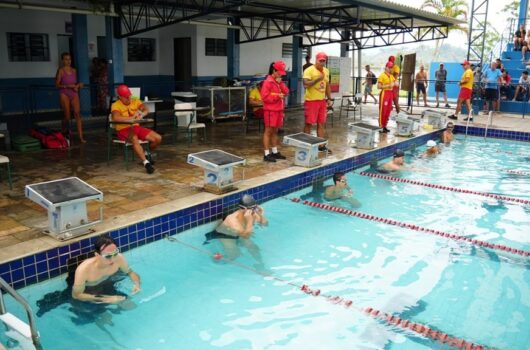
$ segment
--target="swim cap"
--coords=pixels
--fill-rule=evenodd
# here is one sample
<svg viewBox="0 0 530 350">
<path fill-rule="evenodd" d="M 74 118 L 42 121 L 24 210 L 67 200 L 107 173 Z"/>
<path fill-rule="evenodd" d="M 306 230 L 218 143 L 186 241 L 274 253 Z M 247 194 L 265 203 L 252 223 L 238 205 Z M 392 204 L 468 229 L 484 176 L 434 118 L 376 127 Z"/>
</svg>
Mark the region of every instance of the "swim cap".
<svg viewBox="0 0 530 350">
<path fill-rule="evenodd" d="M 396 149 L 393 154 L 394 159 L 395 158 L 404 157 L 404 155 L 405 155 L 403 151 L 399 149 Z"/>
<path fill-rule="evenodd" d="M 436 142 L 433 140 L 429 140 L 426 145 L 428 146 L 426 147 L 432 148 L 430 147 L 434 147 L 436 146 Z"/>
<path fill-rule="evenodd" d="M 239 202 L 239 207 L 245 209 L 250 209 L 257 206 L 257 204 L 255 200 L 251 195 L 246 194 L 242 196 Z"/>
</svg>

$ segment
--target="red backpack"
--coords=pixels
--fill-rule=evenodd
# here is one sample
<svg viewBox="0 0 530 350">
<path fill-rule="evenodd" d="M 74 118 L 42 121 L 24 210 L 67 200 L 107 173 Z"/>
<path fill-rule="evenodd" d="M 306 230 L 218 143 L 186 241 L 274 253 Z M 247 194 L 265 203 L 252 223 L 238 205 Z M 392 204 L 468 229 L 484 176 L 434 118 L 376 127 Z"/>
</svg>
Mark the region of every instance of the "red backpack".
<svg viewBox="0 0 530 350">
<path fill-rule="evenodd" d="M 35 138 L 39 140 L 44 148 L 53 149 L 61 149 L 69 147 L 68 142 L 64 135 L 59 131 L 54 131 L 44 127 L 38 127 L 30 129 L 30 136 Z"/>
</svg>

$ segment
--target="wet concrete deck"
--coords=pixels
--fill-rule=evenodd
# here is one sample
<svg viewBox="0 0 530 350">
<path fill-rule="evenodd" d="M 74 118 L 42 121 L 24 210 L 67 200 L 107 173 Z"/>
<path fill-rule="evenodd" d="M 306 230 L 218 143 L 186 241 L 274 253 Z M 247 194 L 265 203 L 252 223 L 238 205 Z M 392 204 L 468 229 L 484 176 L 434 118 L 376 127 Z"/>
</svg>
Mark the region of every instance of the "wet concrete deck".
<svg viewBox="0 0 530 350">
<path fill-rule="evenodd" d="M 287 156 L 287 160 L 274 163 L 263 162 L 261 135 L 256 124 L 252 124 L 248 133 L 242 121 L 232 120 L 207 125 L 206 141 L 200 136 L 195 138 L 189 146 L 184 133 L 180 134 L 176 144 L 171 144 L 171 128 L 162 125 L 159 129 L 164 136 L 163 144 L 157 152 L 156 172 L 149 176 L 137 160 L 130 163 L 130 169 L 126 170 L 121 150 L 115 146 L 113 159 L 108 165 L 105 130 L 89 131 L 86 135 L 88 143 L 84 145 L 75 145 L 68 150 L 45 150 L 26 153 L 1 151 L 12 161 L 13 181 L 13 190 L 8 189 L 5 177 L 0 184 L 0 263 L 46 249 L 65 244 L 41 233 L 47 224 L 46 210 L 24 197 L 24 185 L 73 176 L 79 177 L 104 193 L 104 203 L 93 202 L 89 206 L 89 214 L 92 219 L 98 216 L 98 206 L 103 205 L 104 222 L 95 226 L 96 234 L 124 226 L 128 224 L 216 198 L 217 196 L 202 191 L 203 169 L 186 164 L 186 156 L 190 153 L 217 148 L 247 159 L 247 165 L 236 170 L 235 177 L 244 181 L 237 186 L 241 189 L 248 188 L 306 171 L 306 169 L 292 165 L 293 148 L 282 147 L 281 151 Z M 344 114 L 339 120 L 337 107 L 333 123 L 327 121 L 329 147 L 334 153 L 323 161 L 327 164 L 367 152 L 349 147 L 349 141 L 354 137 L 347 124 L 353 120 L 351 111 L 349 120 Z M 515 115 L 495 114 L 492 128 L 530 132 L 530 121 Z M 303 129 L 303 110 L 287 111 L 284 135 L 299 132 Z M 363 120 L 377 125 L 377 106 L 373 104 L 363 105 Z M 393 136 L 394 123 L 390 122 L 391 133 L 380 135 L 379 147 L 383 147 L 406 139 Z M 487 122 L 487 115 L 475 117 L 475 126 L 484 127 Z M 414 113 L 419 113 L 424 109 L 415 107 Z M 419 135 L 427 132 L 421 128 Z"/>
</svg>

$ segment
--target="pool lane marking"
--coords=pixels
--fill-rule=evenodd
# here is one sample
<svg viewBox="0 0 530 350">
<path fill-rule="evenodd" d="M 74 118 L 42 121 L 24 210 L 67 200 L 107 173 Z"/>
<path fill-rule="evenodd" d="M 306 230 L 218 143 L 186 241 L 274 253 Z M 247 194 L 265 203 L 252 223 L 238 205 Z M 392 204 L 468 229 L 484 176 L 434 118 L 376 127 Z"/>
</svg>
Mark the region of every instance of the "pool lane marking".
<svg viewBox="0 0 530 350">
<path fill-rule="evenodd" d="M 402 227 L 428 234 L 433 234 L 438 236 L 456 241 L 463 242 L 473 245 L 488 248 L 495 250 L 507 252 L 525 257 L 530 257 L 530 252 L 525 250 L 517 249 L 503 245 L 490 243 L 485 241 L 474 239 L 464 236 L 449 233 L 412 224 L 394 220 L 343 208 L 322 203 L 313 202 L 296 198 L 292 198 L 291 201 L 305 205 L 343 214 L 381 223 Z"/>
<path fill-rule="evenodd" d="M 371 177 L 390 181 L 410 184 L 432 188 L 461 193 L 477 195 L 500 200 L 513 203 L 529 205 L 530 204 L 530 200 L 506 196 L 485 192 L 464 189 L 455 187 L 433 184 L 415 180 L 408 179 L 398 178 L 391 176 L 373 173 L 365 172 L 358 173 L 363 176 Z"/>
<path fill-rule="evenodd" d="M 530 172 L 517 170 L 508 169 L 510 170 L 505 170 L 506 173 L 517 175 L 526 176 L 530 176 Z"/>
<path fill-rule="evenodd" d="M 493 350 L 493 349 L 471 342 L 465 340 L 433 328 L 425 324 L 415 322 L 369 307 L 362 308 L 354 305 L 352 300 L 346 299 L 339 296 L 329 295 L 323 294 L 320 289 L 313 289 L 305 284 L 301 285 L 253 268 L 221 256 L 215 260 L 222 260 L 227 263 L 265 277 L 268 277 L 296 288 L 306 294 L 311 296 L 324 298 L 329 302 L 336 305 L 341 305 L 349 309 L 354 309 L 371 317 L 383 322 L 392 327 L 400 327 L 407 331 L 409 331 L 456 349 L 475 350 Z M 186 247 L 208 256 L 212 257 L 211 252 L 181 241 L 177 237 L 166 235 L 165 238 L 171 242 L 176 242 Z"/>
</svg>

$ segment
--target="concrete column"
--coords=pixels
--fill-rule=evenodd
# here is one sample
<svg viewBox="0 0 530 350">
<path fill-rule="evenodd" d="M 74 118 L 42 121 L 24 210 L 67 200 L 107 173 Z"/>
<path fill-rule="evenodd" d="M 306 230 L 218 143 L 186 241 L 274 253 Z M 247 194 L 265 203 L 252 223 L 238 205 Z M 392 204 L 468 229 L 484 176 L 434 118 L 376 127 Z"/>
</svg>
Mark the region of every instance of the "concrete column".
<svg viewBox="0 0 530 350">
<path fill-rule="evenodd" d="M 348 51 L 349 43 L 341 43 L 340 46 L 340 57 L 348 57 Z M 349 39 L 351 34 L 351 32 L 347 30 L 343 30 L 342 33 L 344 37 Z"/>
<path fill-rule="evenodd" d="M 229 80 L 240 76 L 240 56 L 239 33 L 239 29 L 227 28 L 227 73 Z M 239 25 L 239 19 L 232 18 L 230 20 L 233 25 Z"/>
<path fill-rule="evenodd" d="M 119 18 L 107 16 L 105 19 L 106 41 L 106 55 L 108 62 L 108 71 L 109 93 L 111 97 L 115 94 L 114 84 L 124 83 L 124 73 L 123 69 L 124 65 L 123 54 L 123 48 L 122 39 L 115 38 L 116 29 L 120 26 Z"/>
<path fill-rule="evenodd" d="M 73 56 L 77 73 L 78 82 L 84 83 L 85 85 L 89 85 L 89 62 L 88 47 L 87 24 L 87 20 L 86 15 L 76 14 L 72 14 L 72 27 L 73 35 L 72 39 L 73 45 Z M 91 115 L 91 106 L 90 89 L 85 88 L 80 90 L 79 96 L 80 98 L 80 102 L 81 116 L 85 117 Z"/>
<path fill-rule="evenodd" d="M 302 86 L 301 81 L 303 74 L 302 68 L 303 66 L 303 62 L 302 37 L 294 36 L 292 38 L 292 67 L 290 79 L 290 90 L 289 105 L 297 105 L 301 103 Z"/>
<path fill-rule="evenodd" d="M 526 27 L 526 19 L 528 8 L 528 0 L 522 0 L 520 1 L 519 12 L 519 26 L 521 25 L 525 25 Z"/>
</svg>

